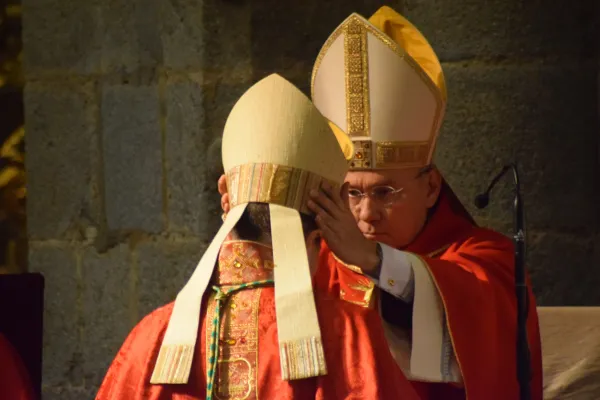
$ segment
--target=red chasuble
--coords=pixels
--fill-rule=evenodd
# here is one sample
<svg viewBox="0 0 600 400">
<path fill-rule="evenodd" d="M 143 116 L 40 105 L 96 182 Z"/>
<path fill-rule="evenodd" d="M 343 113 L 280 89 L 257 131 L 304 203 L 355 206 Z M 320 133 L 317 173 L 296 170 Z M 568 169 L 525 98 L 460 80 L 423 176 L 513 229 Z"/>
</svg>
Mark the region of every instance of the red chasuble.
<svg viewBox="0 0 600 400">
<path fill-rule="evenodd" d="M 319 317 L 328 372 L 326 376 L 285 382 L 281 378 L 276 322 L 274 290 L 272 286 L 239 291 L 231 295 L 224 307 L 221 323 L 215 399 L 394 399 L 417 400 L 418 396 L 393 359 L 386 342 L 380 317 L 375 310 L 358 307 L 316 291 L 315 300 Z M 129 335 L 113 362 L 97 395 L 97 400 L 158 400 L 175 399 L 179 400 L 206 399 L 208 350 L 206 338 L 210 338 L 215 307 L 214 294 L 204 296 L 199 335 L 189 381 L 186 385 L 151 385 L 150 379 L 173 307 L 173 303 L 158 309 L 144 318 Z M 224 244 L 220 252 L 216 284 L 223 286 L 271 279 L 273 273 L 272 250 L 252 242 L 229 241 Z"/>
<path fill-rule="evenodd" d="M 473 221 L 448 186 L 444 184 L 439 203 L 423 231 L 412 244 L 403 250 L 419 255 L 425 263 L 441 296 L 451 339 L 464 382 L 464 389 L 453 384 L 412 382 L 422 399 L 517 400 L 519 387 L 516 376 L 516 304 L 514 280 L 514 256 L 512 240 L 493 231 L 475 226 Z M 380 297 L 382 318 L 393 325 L 410 331 L 412 318 L 412 306 L 376 288 L 368 278 L 350 269 L 336 259 L 325 245 L 321 252 L 320 267 L 315 278 L 316 285 L 342 299 L 371 309 L 375 308 Z M 540 335 L 535 300 L 530 286 L 528 329 L 532 373 L 531 390 L 533 400 L 542 400 L 542 368 Z"/>
<path fill-rule="evenodd" d="M 0 399 L 13 400 L 33 400 L 34 398 L 32 386 L 27 372 L 18 353 L 6 338 L 0 333 Z"/>
</svg>

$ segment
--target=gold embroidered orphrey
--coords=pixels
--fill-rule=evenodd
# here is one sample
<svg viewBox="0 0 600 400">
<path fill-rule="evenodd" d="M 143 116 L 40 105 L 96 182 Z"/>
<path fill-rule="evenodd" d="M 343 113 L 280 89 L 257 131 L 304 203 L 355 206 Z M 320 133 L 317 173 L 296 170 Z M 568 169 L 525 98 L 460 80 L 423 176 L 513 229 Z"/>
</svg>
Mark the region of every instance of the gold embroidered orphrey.
<svg viewBox="0 0 600 400">
<path fill-rule="evenodd" d="M 297 209 L 302 212 L 310 214 L 307 204 L 308 194 L 312 189 L 319 189 L 324 181 L 334 187 L 340 186 L 333 182 L 329 181 L 312 172 L 296 168 L 268 163 L 256 163 L 236 166 L 226 173 L 231 207 L 248 202 L 260 202 L 272 204 L 277 204 Z"/>
<path fill-rule="evenodd" d="M 242 291 L 232 294 L 223 310 L 219 341 L 220 348 L 215 381 L 215 398 L 222 400 L 253 400 L 258 398 L 257 389 L 258 357 L 258 312 L 262 288 L 256 288 Z M 208 302 L 205 333 L 205 338 L 210 338 L 212 327 L 211 322 L 215 316 L 215 307 L 214 294 L 212 294 Z M 206 339 L 206 363 L 209 365 L 210 341 Z"/>
<path fill-rule="evenodd" d="M 367 40 L 367 32 L 363 24 L 356 20 L 352 20 L 344 27 L 344 43 L 346 82 L 347 134 L 351 136 L 370 136 L 369 95 Z"/>
<path fill-rule="evenodd" d="M 343 33 L 344 37 L 344 49 L 347 134 L 351 137 L 363 136 L 371 137 L 371 123 L 370 100 L 367 33 L 372 34 L 404 60 L 419 76 L 434 96 L 436 103 L 436 109 L 428 140 L 424 141 L 385 141 L 379 142 L 370 140 L 352 139 L 355 149 L 354 154 L 350 162 L 350 169 L 370 169 L 374 168 L 383 169 L 415 167 L 424 166 L 428 164 L 433 152 L 437 133 L 441 124 L 445 102 L 435 83 L 411 56 L 405 52 L 400 45 L 383 33 L 356 15 L 352 15 L 344 25 L 333 33 L 325 43 L 315 62 L 312 74 L 311 85 L 311 91 L 314 99 L 315 78 L 325 55 L 336 39 Z"/>
</svg>

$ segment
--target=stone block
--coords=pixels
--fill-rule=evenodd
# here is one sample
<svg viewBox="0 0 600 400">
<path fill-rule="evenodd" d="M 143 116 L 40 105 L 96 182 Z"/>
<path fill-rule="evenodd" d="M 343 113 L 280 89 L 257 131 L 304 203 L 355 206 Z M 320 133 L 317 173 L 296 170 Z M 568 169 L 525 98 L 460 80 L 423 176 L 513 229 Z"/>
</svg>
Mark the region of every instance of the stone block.
<svg viewBox="0 0 600 400">
<path fill-rule="evenodd" d="M 208 153 L 212 155 L 212 161 L 209 162 L 210 167 L 207 171 L 206 189 L 204 203 L 207 208 L 205 214 L 208 218 L 206 227 L 207 231 L 205 237 L 211 238 L 221 224 L 220 216 L 222 212 L 220 206 L 220 197 L 217 190 L 216 183 L 222 171 L 221 157 L 219 153 L 220 145 L 220 140 L 226 120 L 233 106 L 243 94 L 252 84 L 235 85 L 221 84 L 211 84 L 202 86 L 205 96 L 205 111 L 206 135 L 211 144 L 211 149 Z"/>
<path fill-rule="evenodd" d="M 515 231 L 514 228 L 514 223 L 512 219 L 503 219 L 491 218 L 484 216 L 475 217 L 476 221 L 479 226 L 484 227 L 495 230 L 495 231 L 503 234 L 508 237 L 512 240 Z M 467 203 L 467 201 L 464 202 Z"/>
<path fill-rule="evenodd" d="M 29 267 L 31 271 L 43 273 L 45 280 L 44 320 L 43 363 L 42 375 L 44 385 L 57 386 L 68 385 L 83 385 L 84 380 L 82 371 L 83 357 L 83 352 L 80 334 L 81 320 L 81 311 L 78 305 L 81 298 L 81 281 L 75 255 L 72 248 L 41 245 L 34 242 L 30 244 Z"/>
<path fill-rule="evenodd" d="M 594 237 L 550 232 L 531 232 L 528 236 L 528 267 L 536 294 L 538 305 L 545 306 L 598 306 L 600 302 L 600 264 L 594 260 Z"/>
<path fill-rule="evenodd" d="M 176 295 L 183 287 L 196 267 L 206 248 L 205 244 L 198 240 L 191 240 L 174 242 L 165 240 L 140 243 L 136 249 L 137 259 L 138 289 L 139 297 L 138 301 L 139 319 L 157 308 L 175 300 Z"/>
<path fill-rule="evenodd" d="M 121 244 L 103 254 L 97 254 L 94 248 L 88 248 L 83 251 L 82 260 L 83 296 L 82 300 L 83 314 L 82 340 L 83 344 L 83 371 L 86 387 L 98 387 L 105 375 L 110 364 L 136 321 L 131 302 L 133 298 L 129 246 Z"/>
<path fill-rule="evenodd" d="M 234 70 L 241 70 L 247 73 L 246 79 L 250 78 L 250 71 L 253 65 L 251 49 L 254 40 L 251 25 L 251 8 L 255 6 L 249 2 L 228 2 L 216 0 L 204 0 L 202 4 L 202 25 L 204 30 L 202 40 L 204 44 L 204 59 L 201 65 L 210 72 L 224 71 L 225 73 L 222 77 L 225 81 L 230 83 L 227 71 Z M 184 54 L 187 48 L 179 46 L 172 49 L 180 48 L 179 53 Z"/>
<path fill-rule="evenodd" d="M 102 2 L 102 18 L 103 24 L 102 47 L 102 72 L 121 72 L 130 73 L 142 68 L 154 69 L 162 63 L 162 46 L 159 23 L 162 17 L 159 2 L 143 0 L 113 1 L 109 0 Z"/>
<path fill-rule="evenodd" d="M 220 203 L 220 196 L 218 192 L 217 183 L 220 176 L 224 173 L 222 164 L 221 149 L 221 138 L 214 138 L 207 151 L 208 156 L 206 166 L 206 182 L 203 194 L 204 204 L 204 219 L 206 222 L 203 229 L 204 233 L 202 237 L 210 241 L 217 232 L 222 223 L 222 211 Z"/>
<path fill-rule="evenodd" d="M 95 398 L 97 392 L 97 388 L 77 387 L 67 386 L 61 387 L 43 387 L 42 392 L 42 398 L 45 400 L 90 400 Z"/>
<path fill-rule="evenodd" d="M 205 183 L 205 167 L 208 145 L 205 134 L 203 100 L 201 84 L 191 81 L 169 83 L 166 88 L 166 138 L 165 147 L 168 195 L 169 229 L 200 234 L 202 229 L 203 203 L 202 195 Z"/>
<path fill-rule="evenodd" d="M 197 2 L 167 0 L 161 2 L 160 10 L 161 18 L 161 23 L 160 27 L 164 56 L 164 64 L 167 68 L 176 69 L 200 69 L 207 64 L 205 57 L 205 34 L 206 30 L 205 23 L 203 19 L 205 1 Z"/>
<path fill-rule="evenodd" d="M 526 59 L 541 57 L 566 60 L 583 57 L 592 58 L 598 53 L 597 41 L 598 33 L 594 18 L 596 14 L 594 1 L 564 2 L 524 2 L 517 0 L 493 0 L 484 2 L 471 0 L 445 1 L 433 0 L 411 0 L 405 2 L 404 13 L 408 19 L 418 27 L 428 39 L 442 61 L 462 60 L 478 57 L 493 58 L 516 57 Z"/>
<path fill-rule="evenodd" d="M 186 234 L 192 234 L 204 240 L 210 240 L 219 225 L 220 205 L 215 184 L 222 171 L 220 144 L 220 137 L 213 139 L 207 133 L 204 96 L 201 84 L 190 80 L 168 82 L 166 89 L 166 141 L 165 146 L 168 193 L 167 199 L 169 220 L 169 230 Z"/>
<path fill-rule="evenodd" d="M 344 2 L 342 7 L 338 2 L 305 1 L 301 2 L 283 2 L 275 0 L 270 0 L 252 3 L 252 55 L 253 65 L 256 70 L 261 71 L 261 75 L 276 72 L 280 73 L 284 76 L 289 69 L 303 69 L 305 73 L 304 79 L 310 83 L 310 75 L 314 61 L 323 44 L 336 27 L 352 13 L 356 12 L 367 18 L 385 3 L 401 11 L 401 1 L 386 2 L 375 0 L 364 1 L 353 0 Z"/>
<path fill-rule="evenodd" d="M 593 184 L 598 178 L 596 159 L 598 136 L 595 83 L 595 67 L 571 65 L 553 65 L 533 64 L 518 66 L 491 66 L 450 64 L 445 66 L 449 92 L 449 103 L 436 154 L 436 162 L 466 205 L 473 211 L 473 197 L 485 189 L 493 176 L 508 162 L 518 161 L 528 227 L 537 230 L 553 229 L 589 231 L 589 220 L 594 220 L 598 211 Z M 484 212 L 475 212 L 475 215 L 506 221 L 512 221 L 512 177 L 508 176 L 493 193 L 489 208 Z"/>
<path fill-rule="evenodd" d="M 103 133 L 102 137 L 106 215 L 109 230 L 139 230 L 149 232 L 157 232 L 163 228 L 162 157 L 162 147 L 161 124 L 159 112 L 158 86 L 108 85 L 103 88 L 102 109 L 102 121 Z"/>
<path fill-rule="evenodd" d="M 83 74 L 95 73 L 99 71 L 102 50 L 101 45 L 102 32 L 99 28 L 101 23 L 99 3 L 94 1 L 64 0 L 24 0 L 23 5 L 23 24 L 24 62 L 25 72 L 29 75 L 46 70 L 60 70 Z"/>
<path fill-rule="evenodd" d="M 204 85 L 203 89 L 205 96 L 204 105 L 207 130 L 207 138 L 215 139 L 222 136 L 224 126 L 228 116 L 237 100 L 248 90 L 253 83 L 230 85 L 224 82 L 219 84 L 209 85 Z"/>
<path fill-rule="evenodd" d="M 27 138 L 26 148 L 27 180 L 28 196 L 27 207 L 29 236 L 34 239 L 59 238 L 68 235 L 70 229 L 78 226 L 80 218 L 95 221 L 99 219 L 99 205 L 97 197 L 93 197 L 93 188 L 97 179 L 94 161 L 97 157 L 98 150 L 97 127 L 98 104 L 94 84 L 86 83 L 81 85 L 49 84 L 31 82 L 25 87 L 25 114 Z"/>
</svg>

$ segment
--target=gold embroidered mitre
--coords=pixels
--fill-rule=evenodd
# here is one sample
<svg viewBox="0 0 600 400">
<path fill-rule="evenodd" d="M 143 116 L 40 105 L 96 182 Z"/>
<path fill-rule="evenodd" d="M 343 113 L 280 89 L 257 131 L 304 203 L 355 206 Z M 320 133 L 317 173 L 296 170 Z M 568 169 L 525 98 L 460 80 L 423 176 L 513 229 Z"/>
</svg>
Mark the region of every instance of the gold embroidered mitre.
<svg viewBox="0 0 600 400">
<path fill-rule="evenodd" d="M 354 144 L 354 153 L 350 166 L 350 170 L 422 167 L 430 164 L 446 105 L 446 88 L 441 65 L 435 53 L 423 35 L 407 20 L 388 6 L 380 8 L 368 21 L 358 14 L 352 14 L 335 30 L 325 43 L 318 56 L 313 69 L 311 87 L 313 102 L 322 113 L 351 137 Z"/>
<path fill-rule="evenodd" d="M 226 122 L 222 143 L 222 159 L 226 175 L 231 208 L 222 226 L 203 256 L 189 281 L 178 295 L 151 379 L 151 383 L 186 383 L 189 377 L 198 331 L 202 298 L 209 284 L 222 243 L 241 217 L 249 202 L 269 203 L 274 270 L 276 314 L 282 377 L 285 381 L 323 375 L 327 372 L 314 299 L 304 236 L 299 212 L 310 213 L 307 204 L 310 190 L 319 188 L 324 181 L 335 187 L 341 187 L 348 167 L 344 152 L 352 154 L 352 144 L 349 138 L 330 124 L 302 92 L 280 76 L 274 74 L 256 83 L 235 104 Z"/>
</svg>

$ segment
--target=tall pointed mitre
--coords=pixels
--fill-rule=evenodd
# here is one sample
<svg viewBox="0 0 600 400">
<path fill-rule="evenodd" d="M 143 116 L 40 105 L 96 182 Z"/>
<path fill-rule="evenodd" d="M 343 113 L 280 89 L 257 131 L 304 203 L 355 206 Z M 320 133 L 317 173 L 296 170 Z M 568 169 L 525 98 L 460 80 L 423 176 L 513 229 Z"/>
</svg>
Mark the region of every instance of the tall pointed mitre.
<svg viewBox="0 0 600 400">
<path fill-rule="evenodd" d="M 441 65 L 435 53 L 423 35 L 407 19 L 385 5 L 368 20 L 357 14 L 352 14 L 333 32 L 320 51 L 313 69 L 311 86 L 313 102 L 323 114 L 351 137 L 354 144 L 354 152 L 350 170 L 422 167 L 430 164 L 446 105 L 446 88 Z"/>
<path fill-rule="evenodd" d="M 304 237 L 299 212 L 310 214 L 307 204 L 310 190 L 319 188 L 325 181 L 336 188 L 341 186 L 348 168 L 348 162 L 342 149 L 352 155 L 352 144 L 348 137 L 329 123 L 300 90 L 278 75 L 274 74 L 256 83 L 235 104 L 226 122 L 222 143 L 222 158 L 227 180 L 231 209 L 188 282 L 178 295 L 151 379 L 152 384 L 186 383 L 189 377 L 198 333 L 202 299 L 211 280 L 221 244 L 239 220 L 249 202 L 269 203 L 273 249 L 276 312 L 282 379 L 293 380 L 327 374 Z"/>
</svg>

